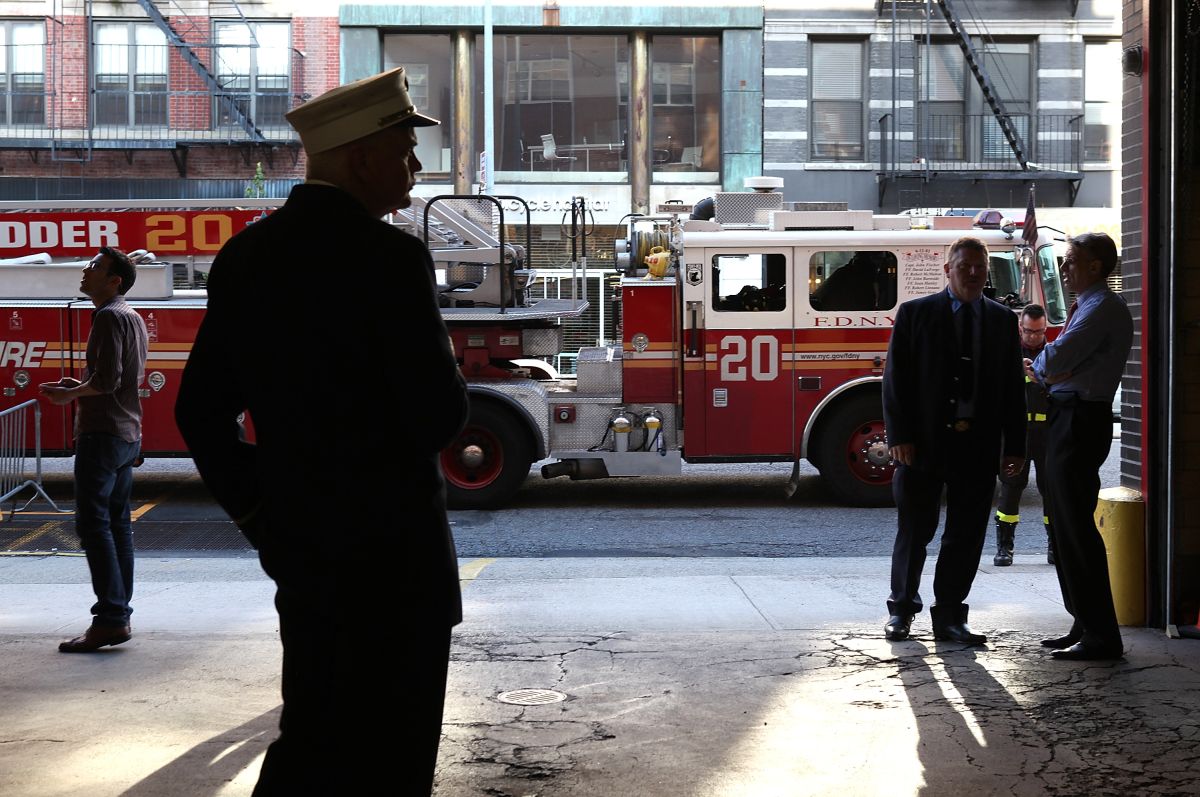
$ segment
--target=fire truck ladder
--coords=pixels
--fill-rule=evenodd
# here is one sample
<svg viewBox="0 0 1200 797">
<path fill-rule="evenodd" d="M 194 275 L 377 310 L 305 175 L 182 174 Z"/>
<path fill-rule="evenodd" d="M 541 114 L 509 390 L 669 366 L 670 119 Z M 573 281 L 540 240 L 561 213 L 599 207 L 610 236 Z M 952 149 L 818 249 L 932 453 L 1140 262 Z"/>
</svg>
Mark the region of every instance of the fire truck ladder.
<svg viewBox="0 0 1200 797">
<path fill-rule="evenodd" d="M 183 59 L 204 82 L 212 94 L 249 137 L 251 142 L 261 144 L 266 142 L 264 135 L 238 105 L 234 97 L 226 93 L 217 79 L 201 60 L 192 48 L 161 13 L 153 0 L 138 0 L 139 5 L 163 32 L 171 45 L 175 47 Z M 237 8 L 237 15 L 248 25 L 245 17 L 237 3 L 233 1 L 232 5 Z"/>
<path fill-rule="evenodd" d="M 964 55 L 965 60 L 981 89 L 984 100 L 987 102 L 1022 170 L 1030 170 L 1025 154 L 1025 146 L 980 58 L 971 42 L 955 9 L 951 0 L 935 0 Z"/>
</svg>

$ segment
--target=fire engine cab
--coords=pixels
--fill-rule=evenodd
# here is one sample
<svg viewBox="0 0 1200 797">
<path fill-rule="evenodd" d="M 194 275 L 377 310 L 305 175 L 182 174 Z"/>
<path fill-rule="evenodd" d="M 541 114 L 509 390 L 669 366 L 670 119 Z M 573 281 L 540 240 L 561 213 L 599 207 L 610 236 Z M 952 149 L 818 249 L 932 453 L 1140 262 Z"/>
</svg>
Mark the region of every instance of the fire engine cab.
<svg viewBox="0 0 1200 797">
<path fill-rule="evenodd" d="M 991 251 L 989 294 L 1017 310 L 1029 302 L 1044 305 L 1051 327 L 1063 324 L 1067 310 L 1051 240 L 1043 236 L 1029 247 L 1009 223 L 990 229 L 911 229 L 908 216 L 879 216 L 834 205 L 784 207 L 777 193 L 753 191 L 716 194 L 714 219 L 687 219 L 687 208 L 665 205 L 656 216 L 634 217 L 617 246 L 619 342 L 580 349 L 575 376 L 562 377 L 542 359 L 561 352 L 562 322 L 583 312 L 587 303 L 577 299 L 530 300 L 524 290 L 531 276 L 525 246 L 505 241 L 503 212 L 470 213 L 452 210 L 465 196 L 419 201 L 399 222 L 427 240 L 446 279 L 441 308 L 472 395 L 471 415 L 464 433 L 441 455 L 452 507 L 500 507 L 520 489 L 535 462 L 542 461 L 541 476 L 580 479 L 679 474 L 686 462 L 792 462 L 794 487 L 801 458 L 810 460 L 837 499 L 857 506 L 889 503 L 892 469 L 882 421 L 881 382 L 891 328 L 900 302 L 944 289 L 948 248 L 964 233 L 984 239 Z M 0 408 L 35 397 L 37 384 L 78 372 L 87 337 L 91 303 L 76 298 L 79 265 L 0 263 L 6 299 L 0 297 Z M 131 303 L 147 320 L 151 349 L 143 395 L 146 455 L 186 455 L 172 413 L 179 376 L 204 310 L 204 292 L 172 287 L 180 266 L 145 254 Z M 44 406 L 42 448 L 50 454 L 70 454 L 71 410 Z M 210 209 L 176 223 L 209 247 L 225 228 Z M 56 225 L 57 240 L 115 234 L 102 217 L 77 226 Z M 18 236 L 51 235 L 51 227 L 11 216 L 8 228 L 0 207 L 0 226 Z M 483 270 L 481 279 L 454 280 L 466 264 Z M 475 205 L 500 202 L 474 196 Z M 37 277 L 33 269 L 63 273 Z M 229 225 L 253 222 L 230 216 Z"/>
</svg>

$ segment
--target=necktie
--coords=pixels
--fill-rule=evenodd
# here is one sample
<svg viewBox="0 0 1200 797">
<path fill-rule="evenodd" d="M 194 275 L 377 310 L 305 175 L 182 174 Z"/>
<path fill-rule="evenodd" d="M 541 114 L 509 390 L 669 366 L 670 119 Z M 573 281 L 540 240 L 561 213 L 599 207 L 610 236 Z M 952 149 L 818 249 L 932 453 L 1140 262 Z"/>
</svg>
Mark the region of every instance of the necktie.
<svg viewBox="0 0 1200 797">
<path fill-rule="evenodd" d="M 1072 301 L 1072 303 L 1069 308 L 1065 323 L 1063 328 L 1064 332 L 1070 325 L 1072 318 L 1078 307 L 1078 302 L 1077 299 Z"/>
<path fill-rule="evenodd" d="M 964 303 L 961 307 L 960 312 L 962 323 L 959 341 L 958 397 L 962 402 L 970 401 L 973 395 L 975 375 L 973 359 L 974 307 L 968 303 Z"/>
</svg>

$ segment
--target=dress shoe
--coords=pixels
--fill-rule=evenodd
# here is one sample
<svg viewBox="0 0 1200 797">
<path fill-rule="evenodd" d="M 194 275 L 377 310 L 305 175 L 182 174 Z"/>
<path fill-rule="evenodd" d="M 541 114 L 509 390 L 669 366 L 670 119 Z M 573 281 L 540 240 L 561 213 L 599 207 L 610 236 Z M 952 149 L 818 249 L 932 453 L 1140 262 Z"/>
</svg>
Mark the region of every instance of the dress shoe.
<svg viewBox="0 0 1200 797">
<path fill-rule="evenodd" d="M 890 641 L 902 641 L 908 639 L 910 635 L 911 624 L 915 615 L 910 614 L 906 615 L 891 615 L 885 626 L 885 638 Z"/>
<path fill-rule="evenodd" d="M 1068 648 L 1080 641 L 1082 635 L 1073 631 L 1064 636 L 1056 638 L 1043 639 L 1040 644 L 1044 647 L 1056 650 L 1060 650 Z"/>
<path fill-rule="evenodd" d="M 1123 658 L 1123 649 L 1120 644 L 1111 645 L 1085 642 L 1081 641 L 1066 648 L 1052 651 L 1051 656 L 1058 660 L 1082 661 L 1087 660 L 1113 660 Z"/>
<path fill-rule="evenodd" d="M 69 653 L 82 653 L 93 652 L 104 646 L 115 646 L 131 640 L 131 629 L 129 625 L 121 626 L 108 626 L 92 624 L 83 635 L 60 643 L 59 651 Z"/>
<path fill-rule="evenodd" d="M 983 645 L 986 641 L 986 635 L 973 633 L 966 623 L 951 623 L 933 627 L 935 640 L 956 642 L 967 645 Z"/>
</svg>

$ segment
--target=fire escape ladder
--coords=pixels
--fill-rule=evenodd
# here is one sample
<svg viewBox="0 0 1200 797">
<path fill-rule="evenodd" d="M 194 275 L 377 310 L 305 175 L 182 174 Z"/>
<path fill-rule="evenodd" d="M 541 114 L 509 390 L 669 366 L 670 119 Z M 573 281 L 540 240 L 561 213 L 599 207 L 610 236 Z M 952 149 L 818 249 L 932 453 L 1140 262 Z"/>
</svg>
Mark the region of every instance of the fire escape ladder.
<svg viewBox="0 0 1200 797">
<path fill-rule="evenodd" d="M 980 87 L 982 94 L 1015 156 L 1022 170 L 1029 170 L 1025 152 L 1025 146 L 982 62 L 963 26 L 951 0 L 937 0 L 937 4 L 964 55 L 965 61 Z"/>
<path fill-rule="evenodd" d="M 266 139 L 250 118 L 240 108 L 234 98 L 225 92 L 214 75 L 204 64 L 191 47 L 175 30 L 169 22 L 162 14 L 152 0 L 138 0 L 138 4 L 164 33 L 169 43 L 177 49 L 183 59 L 196 74 L 200 76 L 219 103 L 228 111 L 230 115 L 247 134 L 253 143 L 265 143 Z"/>
</svg>

